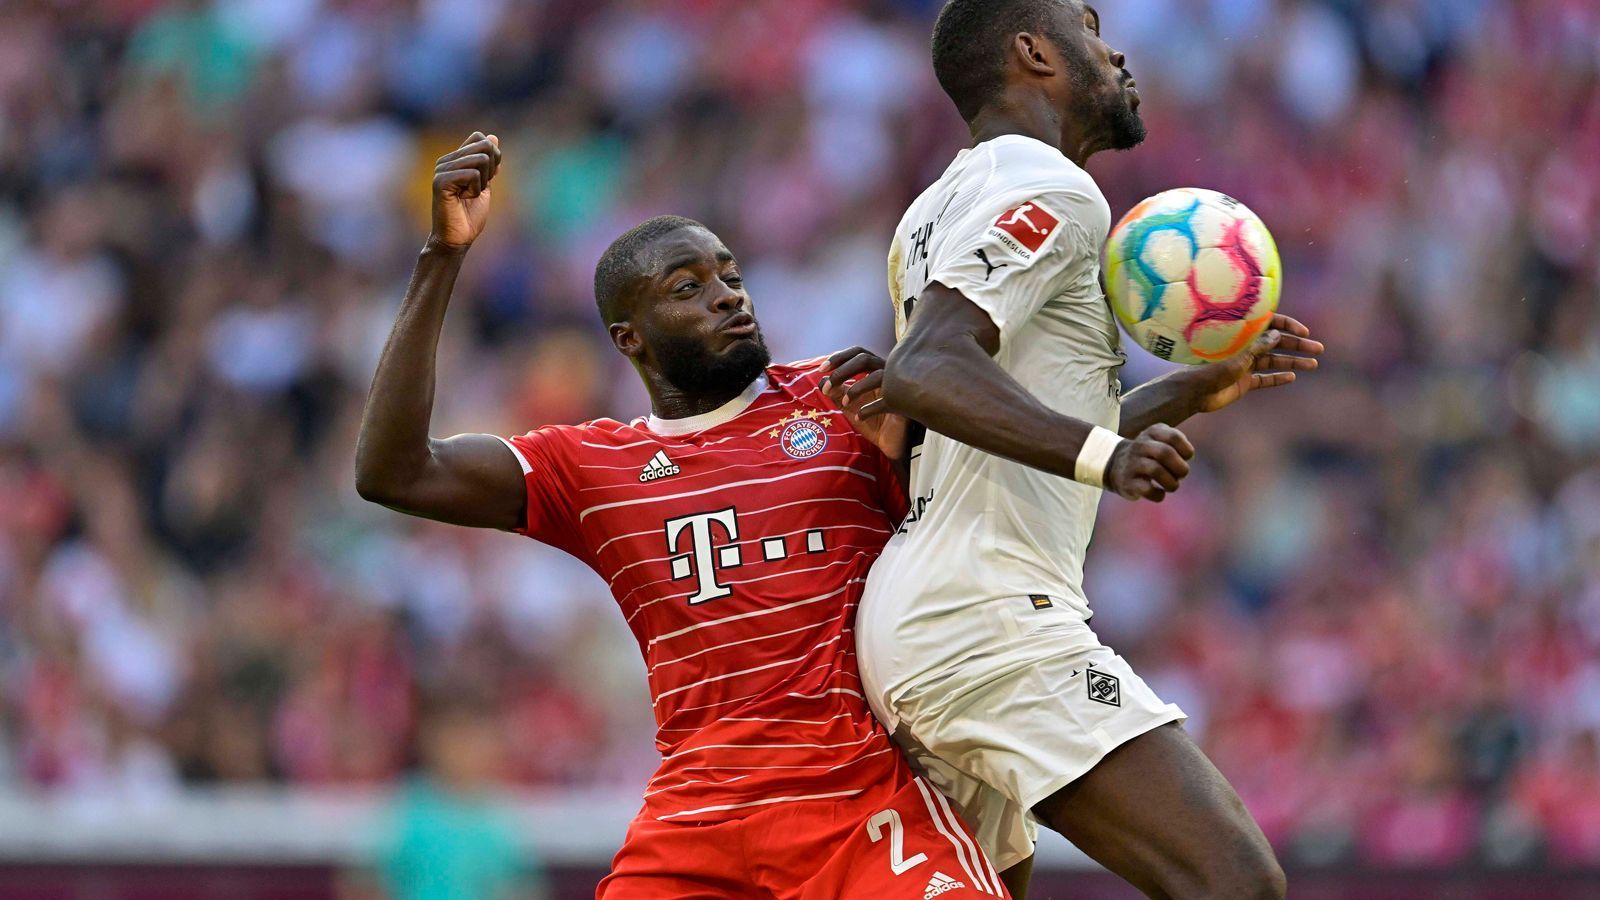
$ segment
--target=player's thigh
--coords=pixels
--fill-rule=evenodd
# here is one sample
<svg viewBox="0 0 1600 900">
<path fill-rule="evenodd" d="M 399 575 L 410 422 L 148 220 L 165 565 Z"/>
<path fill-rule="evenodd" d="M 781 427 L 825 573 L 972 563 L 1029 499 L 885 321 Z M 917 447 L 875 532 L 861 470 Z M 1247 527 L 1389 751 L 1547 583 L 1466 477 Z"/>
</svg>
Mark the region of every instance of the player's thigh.
<svg viewBox="0 0 1600 900">
<path fill-rule="evenodd" d="M 596 888 L 596 900 L 742 900 L 769 895 L 754 888 L 743 856 L 739 821 L 702 826 L 669 824 L 642 817 L 632 822 L 622 847 L 613 860 L 612 869 Z"/>
<path fill-rule="evenodd" d="M 1231 786 L 1178 723 L 1151 730 L 1122 744 L 1087 773 L 1034 806 L 1035 815 L 1093 858 L 1153 896 L 1193 896 L 1214 894 L 1221 889 L 1234 896 L 1271 895 L 1270 883 L 1282 881 L 1269 844 Z"/>
<path fill-rule="evenodd" d="M 799 900 L 919 900 L 936 897 L 952 900 L 1008 897 L 995 868 L 980 849 L 969 827 L 932 785 L 919 777 L 873 808 L 843 835 L 833 856 L 798 894 Z"/>
<path fill-rule="evenodd" d="M 1008 868 L 1001 870 L 999 874 L 1002 883 L 1010 893 L 1014 900 L 1027 900 L 1030 891 L 1034 857 L 1030 857 Z"/>
<path fill-rule="evenodd" d="M 986 784 L 1025 811 L 1080 778 L 1120 745 L 1159 726 L 1184 719 L 1183 711 L 1164 701 L 1117 655 L 1101 643 L 1081 620 L 1028 631 L 1025 622 L 1012 623 L 1013 633 L 1003 654 L 975 659 L 953 673 L 903 694 L 897 701 L 895 716 L 918 744 L 952 768 Z M 1021 858 L 1003 860 L 1007 867 Z"/>
<path fill-rule="evenodd" d="M 941 801 L 953 807 L 956 814 L 970 828 L 987 857 L 1002 874 L 1032 857 L 1037 839 L 1037 826 L 1030 818 L 1029 810 L 1006 796 L 972 773 L 961 770 L 923 745 L 903 724 L 892 736 L 905 755 L 913 772 L 930 782 L 937 790 Z"/>
</svg>

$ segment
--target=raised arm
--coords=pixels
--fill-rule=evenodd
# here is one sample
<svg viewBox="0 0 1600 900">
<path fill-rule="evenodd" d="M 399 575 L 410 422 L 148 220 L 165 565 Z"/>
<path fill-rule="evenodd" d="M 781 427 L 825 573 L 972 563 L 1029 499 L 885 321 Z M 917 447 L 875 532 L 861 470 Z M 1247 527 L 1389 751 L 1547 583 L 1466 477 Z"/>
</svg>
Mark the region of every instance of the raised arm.
<svg viewBox="0 0 1600 900">
<path fill-rule="evenodd" d="M 1000 346 L 1001 333 L 989 314 L 956 290 L 934 282 L 918 298 L 905 335 L 889 357 L 882 384 L 883 398 L 888 409 L 962 443 L 1060 476 L 1102 486 L 1126 498 L 1160 501 L 1187 475 L 1194 448 L 1181 433 L 1161 424 L 1132 440 L 1117 441 L 1086 422 L 1056 412 L 1039 401 L 992 358 Z"/>
<path fill-rule="evenodd" d="M 497 438 L 477 433 L 436 440 L 428 435 L 435 388 L 435 355 L 450 296 L 467 250 L 486 225 L 490 202 L 490 185 L 502 157 L 497 138 L 475 132 L 461 147 L 438 160 L 433 181 L 432 232 L 419 258 L 382 356 L 365 406 L 357 449 L 356 486 L 361 497 L 404 513 L 460 525 L 506 529 L 517 528 L 524 516 L 526 489 L 521 467 L 512 451 Z"/>
</svg>

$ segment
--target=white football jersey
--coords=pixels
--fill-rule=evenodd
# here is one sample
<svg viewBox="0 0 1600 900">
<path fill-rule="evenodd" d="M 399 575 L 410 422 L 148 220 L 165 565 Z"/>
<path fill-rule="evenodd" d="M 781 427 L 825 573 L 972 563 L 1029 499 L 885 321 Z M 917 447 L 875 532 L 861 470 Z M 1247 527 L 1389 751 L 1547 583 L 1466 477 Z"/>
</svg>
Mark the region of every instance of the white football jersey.
<svg viewBox="0 0 1600 900">
<path fill-rule="evenodd" d="M 1100 283 L 1100 252 L 1111 224 L 1109 207 L 1093 179 L 1054 147 L 1022 136 L 1004 136 L 960 153 L 939 181 L 919 196 L 898 226 L 891 249 L 889 277 L 898 333 L 903 335 L 918 296 L 934 281 L 956 290 L 989 313 L 1001 334 L 998 364 L 1047 406 L 1066 415 L 1117 431 L 1120 417 L 1120 368 L 1124 361 L 1117 327 Z M 873 569 L 858 618 L 868 681 L 894 695 L 906 682 L 975 655 L 1005 652 L 975 616 L 986 602 L 1029 597 L 1043 619 L 1086 621 L 1090 613 L 1082 587 L 1083 564 L 1102 491 L 988 454 L 929 430 L 912 456 L 911 514 Z"/>
</svg>

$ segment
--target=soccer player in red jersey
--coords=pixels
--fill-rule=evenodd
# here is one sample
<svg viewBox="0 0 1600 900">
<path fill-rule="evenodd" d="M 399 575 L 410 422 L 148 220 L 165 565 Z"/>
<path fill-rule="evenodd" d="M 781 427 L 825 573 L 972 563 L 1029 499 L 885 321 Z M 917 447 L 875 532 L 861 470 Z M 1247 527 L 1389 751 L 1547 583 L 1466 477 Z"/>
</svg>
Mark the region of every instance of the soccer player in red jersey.
<svg viewBox="0 0 1600 900">
<path fill-rule="evenodd" d="M 598 896 L 605 898 L 908 898 L 1006 896 L 998 876 L 947 801 L 912 772 L 862 696 L 850 629 L 868 570 L 906 509 L 895 465 L 876 443 L 895 444 L 893 419 L 867 419 L 833 402 L 845 385 L 823 384 L 834 362 L 859 371 L 861 350 L 787 367 L 771 365 L 734 257 L 710 231 L 686 218 L 655 218 L 617 239 L 596 268 L 596 298 L 613 342 L 636 366 L 652 397 L 654 415 L 626 423 L 608 420 L 541 428 L 522 436 L 429 438 L 437 338 L 464 253 L 486 225 L 492 180 L 502 158 L 498 140 L 478 133 L 438 162 L 433 183 L 433 225 L 376 374 L 363 418 L 356 480 L 361 496 L 406 513 L 462 525 L 514 531 L 563 549 L 605 577 L 645 657 L 663 761 Z"/>
</svg>

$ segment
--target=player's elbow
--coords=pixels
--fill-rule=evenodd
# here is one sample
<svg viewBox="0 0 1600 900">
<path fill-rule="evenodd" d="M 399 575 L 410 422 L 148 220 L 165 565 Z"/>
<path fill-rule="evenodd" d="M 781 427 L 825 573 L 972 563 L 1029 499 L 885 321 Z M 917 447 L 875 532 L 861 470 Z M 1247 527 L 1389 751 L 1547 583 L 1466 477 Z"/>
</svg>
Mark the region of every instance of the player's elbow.
<svg viewBox="0 0 1600 900">
<path fill-rule="evenodd" d="M 355 473 L 355 486 L 357 494 L 366 501 L 392 508 L 403 508 L 412 494 L 414 479 L 400 477 L 396 468 L 377 458 L 364 447 L 359 447 L 357 454 Z"/>
<path fill-rule="evenodd" d="M 889 411 L 920 421 L 924 420 L 932 410 L 932 404 L 939 395 L 937 384 L 939 366 L 931 354 L 920 352 L 908 343 L 898 346 L 886 363 L 882 388 L 882 398 Z"/>
<path fill-rule="evenodd" d="M 906 366 L 897 366 L 891 361 L 885 368 L 882 386 L 882 401 L 891 413 L 911 416 L 917 393 L 917 381 L 914 374 L 906 372 Z"/>
<path fill-rule="evenodd" d="M 358 465 L 356 473 L 355 484 L 356 492 L 363 500 L 385 506 L 394 506 L 401 502 L 404 492 L 391 480 L 370 468 Z"/>
</svg>

